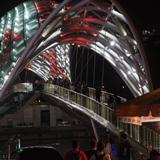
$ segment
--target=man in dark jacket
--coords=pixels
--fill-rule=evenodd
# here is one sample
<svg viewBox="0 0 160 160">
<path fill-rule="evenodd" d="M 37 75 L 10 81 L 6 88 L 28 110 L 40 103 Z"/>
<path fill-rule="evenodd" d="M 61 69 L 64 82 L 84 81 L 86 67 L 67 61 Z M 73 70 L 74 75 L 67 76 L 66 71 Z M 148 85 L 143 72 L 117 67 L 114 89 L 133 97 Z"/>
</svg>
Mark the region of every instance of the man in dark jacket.
<svg viewBox="0 0 160 160">
<path fill-rule="evenodd" d="M 130 153 L 131 147 L 128 137 L 127 139 L 127 135 L 123 132 L 121 132 L 120 135 L 120 139 L 119 154 L 119 160 L 129 160 L 130 158 Z"/>
</svg>

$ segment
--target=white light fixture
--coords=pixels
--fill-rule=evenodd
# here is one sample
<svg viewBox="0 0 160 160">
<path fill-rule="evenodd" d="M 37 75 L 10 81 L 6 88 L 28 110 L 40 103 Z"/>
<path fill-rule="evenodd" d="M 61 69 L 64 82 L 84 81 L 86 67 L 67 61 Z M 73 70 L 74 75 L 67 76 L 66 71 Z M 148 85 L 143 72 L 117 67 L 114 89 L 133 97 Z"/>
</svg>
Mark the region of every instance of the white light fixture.
<svg viewBox="0 0 160 160">
<path fill-rule="evenodd" d="M 131 71 L 126 72 L 129 74 L 127 75 L 131 75 Z"/>
<path fill-rule="evenodd" d="M 114 46 L 115 45 L 115 41 L 111 40 L 113 41 L 110 41 L 110 46 Z"/>
<path fill-rule="evenodd" d="M 6 75 L 4 78 L 5 81 L 8 79 L 9 75 Z"/>
</svg>

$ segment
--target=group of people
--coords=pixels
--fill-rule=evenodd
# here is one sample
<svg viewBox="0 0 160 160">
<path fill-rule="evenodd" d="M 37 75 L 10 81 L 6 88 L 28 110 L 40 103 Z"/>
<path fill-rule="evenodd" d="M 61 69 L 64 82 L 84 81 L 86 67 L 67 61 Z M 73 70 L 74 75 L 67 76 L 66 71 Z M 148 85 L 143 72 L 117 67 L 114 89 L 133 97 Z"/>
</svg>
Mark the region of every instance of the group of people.
<svg viewBox="0 0 160 160">
<path fill-rule="evenodd" d="M 120 135 L 120 139 L 118 143 L 117 142 L 115 143 L 113 139 L 110 136 L 110 134 L 106 134 L 106 136 L 98 141 L 98 142 L 94 139 L 93 138 L 90 142 L 90 147 L 88 150 L 84 151 L 80 148 L 80 142 L 76 140 L 73 140 L 72 143 L 72 149 L 66 152 L 64 156 L 64 160 L 130 160 L 132 155 L 131 154 L 134 150 L 130 143 L 129 139 L 128 139 L 126 134 L 123 132 L 121 132 Z M 156 149 L 155 151 L 154 149 L 150 151 L 149 158 L 147 159 L 147 155 L 141 154 L 140 153 L 139 158 L 136 159 L 138 160 L 160 160 L 160 154 Z"/>
<path fill-rule="evenodd" d="M 67 78 L 62 78 L 64 79 L 60 78 L 55 78 L 53 79 L 50 77 L 47 82 L 50 83 L 60 86 L 67 88 L 69 88 L 70 84 L 70 80 Z"/>
<path fill-rule="evenodd" d="M 101 97 L 103 97 L 102 92 L 102 91 L 106 91 L 105 90 L 104 86 L 100 87 L 101 86 L 98 86 L 94 89 L 96 89 L 95 92 L 96 90 L 95 94 L 96 98 L 95 97 L 96 101 L 101 102 L 104 100 L 105 102 L 106 100 L 108 104 L 112 107 L 113 107 L 118 104 L 121 103 L 128 101 L 126 100 L 128 99 L 119 96 L 115 94 L 108 94 L 107 100 L 106 98 L 105 100 Z"/>
<path fill-rule="evenodd" d="M 80 144 L 78 141 L 74 140 L 72 143 L 72 149 L 66 152 L 65 157 L 64 155 L 64 160 L 130 160 L 130 149 L 131 147 L 126 135 L 125 134 L 121 135 L 121 140 L 120 144 L 114 142 L 114 140 L 109 136 L 111 135 L 107 133 L 105 137 L 101 138 L 98 142 L 94 139 L 93 138 L 90 142 L 90 149 L 85 151 L 82 151 L 80 148 Z"/>
<path fill-rule="evenodd" d="M 156 149 L 155 151 L 154 149 L 150 151 L 150 156 L 148 160 L 160 160 L 160 154 Z M 145 160 L 144 157 L 143 153 L 141 156 L 142 156 L 142 159 L 139 160 Z"/>
<path fill-rule="evenodd" d="M 80 148 L 80 143 L 77 141 L 73 141 L 72 144 L 72 150 L 69 151 L 65 154 L 64 159 L 65 160 L 111 160 L 110 155 L 106 153 L 105 152 L 105 145 L 102 140 L 97 142 L 96 144 L 96 141 L 92 140 L 91 143 L 91 149 L 86 151 L 82 151 Z"/>
<path fill-rule="evenodd" d="M 89 96 L 89 89 L 86 82 L 82 81 L 84 82 L 71 83 L 69 79 L 65 78 L 63 79 L 59 78 L 55 79 L 49 78 L 48 81 L 48 83 L 50 83 L 58 85 L 63 87 L 66 88 L 73 90 L 79 93 L 81 93 L 85 95 Z M 98 84 L 95 88 L 95 100 L 99 102 L 101 102 L 102 91 L 106 91 L 105 90 L 104 86 L 99 86 Z M 120 96 L 114 95 L 110 95 L 108 101 L 109 104 L 111 105 L 115 105 L 117 103 L 121 103 L 122 100 L 118 97 Z"/>
<path fill-rule="evenodd" d="M 50 83 L 58 85 L 63 87 L 66 88 L 73 90 L 79 93 L 83 93 L 83 94 L 88 96 L 89 93 L 87 84 L 83 81 L 84 82 L 72 83 L 71 83 L 69 79 L 65 78 L 63 79 L 59 78 L 55 79 L 49 78 L 48 81 L 48 83 Z"/>
</svg>

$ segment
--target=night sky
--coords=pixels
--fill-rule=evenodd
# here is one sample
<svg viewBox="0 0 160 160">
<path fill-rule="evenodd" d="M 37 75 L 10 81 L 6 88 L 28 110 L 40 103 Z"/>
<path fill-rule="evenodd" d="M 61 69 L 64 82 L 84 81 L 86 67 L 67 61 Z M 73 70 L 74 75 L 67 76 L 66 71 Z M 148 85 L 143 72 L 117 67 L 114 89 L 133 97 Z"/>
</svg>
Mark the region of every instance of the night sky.
<svg viewBox="0 0 160 160">
<path fill-rule="evenodd" d="M 153 1 L 145 0 L 118 0 L 119 2 L 125 9 L 128 13 L 140 34 L 141 34 L 141 31 L 147 28 L 155 28 L 157 33 L 158 34 L 146 42 L 143 42 L 144 44 L 147 55 L 148 60 L 149 62 L 149 66 L 151 71 L 151 75 L 153 80 L 154 86 L 154 88 L 156 88 L 160 87 L 160 75 L 158 75 L 158 66 L 160 63 L 160 23 L 159 12 L 160 8 L 159 1 L 157 0 L 151 0 Z M 15 6 L 22 2 L 24 2 L 24 0 L 5 0 L 0 6 L 0 16 L 1 16 L 9 10 L 13 8 Z"/>
<path fill-rule="evenodd" d="M 155 29 L 155 35 L 150 38 L 146 41 L 143 41 L 143 43 L 146 54 L 148 61 L 149 66 L 154 88 L 159 88 L 160 86 L 160 74 L 158 73 L 159 69 L 160 59 L 160 17 L 159 19 L 160 6 L 159 1 L 155 0 L 150 1 L 144 0 L 118 0 L 128 13 L 128 14 L 131 18 L 138 31 L 141 36 L 142 40 L 143 38 L 141 34 L 142 34 L 142 30 L 147 29 L 148 29 L 150 30 Z"/>
<path fill-rule="evenodd" d="M 142 29 L 148 26 L 153 26 L 159 28 L 160 28 L 159 12 L 160 6 L 159 1 L 155 0 L 150 1 L 146 0 L 118 0 L 122 6 L 126 7 L 125 8 L 128 12 L 135 24 L 139 26 L 138 27 L 142 28 Z"/>
</svg>

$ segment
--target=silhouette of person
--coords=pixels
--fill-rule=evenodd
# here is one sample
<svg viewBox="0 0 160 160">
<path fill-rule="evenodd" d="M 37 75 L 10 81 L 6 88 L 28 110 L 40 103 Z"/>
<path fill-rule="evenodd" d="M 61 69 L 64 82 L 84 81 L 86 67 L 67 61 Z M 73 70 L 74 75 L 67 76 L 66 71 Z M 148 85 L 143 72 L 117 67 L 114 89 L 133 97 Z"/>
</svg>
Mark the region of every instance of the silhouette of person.
<svg viewBox="0 0 160 160">
<path fill-rule="evenodd" d="M 98 85 L 96 88 L 96 99 L 99 103 L 100 101 L 101 93 L 101 89 Z"/>
<path fill-rule="evenodd" d="M 86 155 L 85 152 L 83 152 L 80 148 L 80 144 L 77 140 L 73 140 L 72 143 L 72 149 L 70 151 L 66 152 L 65 157 L 64 155 L 64 160 L 80 160 L 78 159 L 83 160 L 88 160 Z"/>
<path fill-rule="evenodd" d="M 92 139 L 90 142 L 90 149 L 86 151 L 85 152 L 86 155 L 88 159 L 89 160 L 96 152 L 97 143 L 95 139 Z"/>
<path fill-rule="evenodd" d="M 105 145 L 103 141 L 101 139 L 99 142 L 98 140 L 97 146 L 97 150 L 95 154 L 89 159 L 91 160 L 111 160 L 111 159 L 110 155 L 105 152 Z"/>
<path fill-rule="evenodd" d="M 127 134 L 123 132 L 121 132 L 120 135 L 120 141 L 119 152 L 118 156 L 119 154 L 119 160 L 126 160 L 130 159 L 130 152 L 131 146 L 129 141 L 127 137 Z"/>
</svg>

